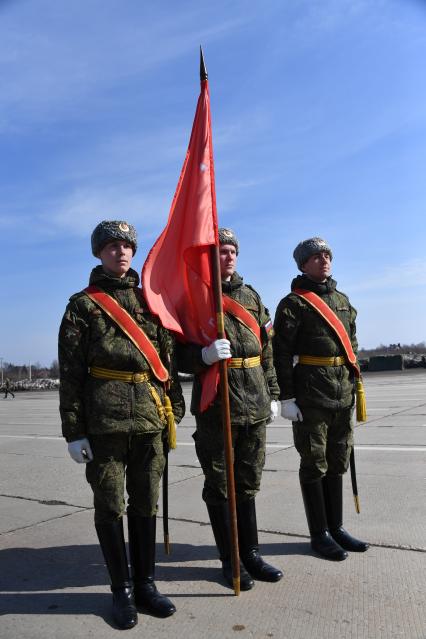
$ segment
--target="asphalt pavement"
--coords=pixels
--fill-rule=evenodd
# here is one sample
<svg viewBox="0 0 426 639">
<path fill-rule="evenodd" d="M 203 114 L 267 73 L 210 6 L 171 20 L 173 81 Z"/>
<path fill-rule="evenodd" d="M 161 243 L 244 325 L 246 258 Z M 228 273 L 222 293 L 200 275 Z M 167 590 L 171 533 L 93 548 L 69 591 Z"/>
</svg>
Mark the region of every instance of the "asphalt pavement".
<svg viewBox="0 0 426 639">
<path fill-rule="evenodd" d="M 426 373 L 425 369 L 364 375 L 369 422 L 356 426 L 355 444 L 361 514 L 355 514 L 349 474 L 344 481 L 344 527 L 372 545 L 366 554 L 351 553 L 346 561 L 333 563 L 312 554 L 298 481 L 298 456 L 293 446 L 291 424 L 280 418 L 268 427 L 267 454 L 261 491 L 257 499 L 259 537 L 263 556 L 284 571 L 284 578 L 276 584 L 256 583 L 255 588 L 236 597 L 223 581 L 205 506 L 201 498 L 203 479 L 193 444 L 194 419 L 186 415 L 178 430 L 178 448 L 170 454 L 169 501 L 172 555 L 165 555 L 161 538 L 162 519 L 160 506 L 157 539 L 157 586 L 174 601 L 178 613 L 166 620 L 140 614 L 138 626 L 128 631 L 117 630 L 111 618 L 108 578 L 93 526 L 92 494 L 84 478 L 84 468 L 70 459 L 60 433 L 57 391 L 23 392 L 0 402 L 0 639 L 38 639 L 87 637 L 107 639 L 126 631 L 134 637 L 161 639 L 167 637 L 215 638 L 352 639 L 426 639 Z M 190 384 L 184 384 L 188 407 Z"/>
</svg>

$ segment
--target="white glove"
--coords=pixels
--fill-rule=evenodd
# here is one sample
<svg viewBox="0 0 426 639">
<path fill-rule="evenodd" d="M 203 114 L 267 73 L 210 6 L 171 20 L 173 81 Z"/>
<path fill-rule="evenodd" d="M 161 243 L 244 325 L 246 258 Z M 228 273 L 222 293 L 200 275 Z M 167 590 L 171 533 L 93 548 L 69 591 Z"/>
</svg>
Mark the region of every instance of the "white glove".
<svg viewBox="0 0 426 639">
<path fill-rule="evenodd" d="M 93 454 L 91 449 L 90 444 L 87 438 L 76 440 L 68 443 L 68 451 L 71 457 L 75 462 L 80 463 L 87 463 L 93 460 Z"/>
<path fill-rule="evenodd" d="M 279 405 L 278 401 L 274 400 L 271 401 L 270 412 L 270 418 L 271 422 L 274 421 L 275 418 L 278 417 L 279 409 Z"/>
<path fill-rule="evenodd" d="M 303 421 L 303 417 L 301 412 L 299 408 L 296 403 L 296 400 L 293 398 L 287 400 L 281 401 L 281 416 L 286 419 L 290 420 L 294 422 L 299 421 Z"/>
<path fill-rule="evenodd" d="M 217 339 L 208 346 L 202 349 L 202 359 L 205 364 L 210 365 L 220 360 L 227 359 L 231 358 L 231 353 L 230 344 L 229 340 L 225 339 Z"/>
</svg>

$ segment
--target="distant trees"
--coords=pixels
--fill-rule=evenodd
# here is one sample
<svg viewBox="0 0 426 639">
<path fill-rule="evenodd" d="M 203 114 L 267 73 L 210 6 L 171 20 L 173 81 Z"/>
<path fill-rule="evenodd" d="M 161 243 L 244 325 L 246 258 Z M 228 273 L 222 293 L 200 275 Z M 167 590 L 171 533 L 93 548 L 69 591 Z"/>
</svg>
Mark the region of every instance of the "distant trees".
<svg viewBox="0 0 426 639">
<path fill-rule="evenodd" d="M 50 369 L 50 377 L 54 379 L 58 379 L 59 377 L 59 364 L 57 359 L 56 359 L 52 361 Z"/>
<path fill-rule="evenodd" d="M 32 380 L 41 379 L 59 379 L 59 366 L 57 360 L 53 360 L 50 367 L 44 367 L 38 361 L 31 365 L 31 376 Z M 3 362 L 3 379 L 8 378 L 13 382 L 29 379 L 30 375 L 30 365 L 16 365 L 12 363 Z"/>
</svg>

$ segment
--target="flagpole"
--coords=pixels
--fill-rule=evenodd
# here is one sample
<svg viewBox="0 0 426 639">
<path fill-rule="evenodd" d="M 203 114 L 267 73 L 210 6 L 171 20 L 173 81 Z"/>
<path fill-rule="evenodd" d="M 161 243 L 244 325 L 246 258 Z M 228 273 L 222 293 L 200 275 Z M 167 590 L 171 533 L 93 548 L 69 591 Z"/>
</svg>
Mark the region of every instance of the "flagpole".
<svg viewBox="0 0 426 639">
<path fill-rule="evenodd" d="M 221 409 L 223 429 L 227 484 L 228 505 L 230 524 L 230 542 L 234 592 L 237 597 L 240 593 L 240 568 L 235 489 L 231 423 L 230 414 L 229 393 L 227 360 L 219 360 Z M 226 338 L 224 327 L 224 318 L 222 296 L 221 276 L 219 252 L 219 246 L 213 245 L 210 254 L 213 278 L 213 290 L 217 323 L 218 339 Z M 202 48 L 200 46 L 200 82 L 202 83 L 208 79 Z M 209 151 L 212 157 L 212 144 Z M 216 196 L 212 193 L 214 200 Z M 213 167 L 213 161 L 210 166 Z"/>
<path fill-rule="evenodd" d="M 219 360 L 219 366 L 220 380 L 221 408 L 224 442 L 224 447 L 226 467 L 227 485 L 228 504 L 230 524 L 230 541 L 234 591 L 237 597 L 240 593 L 240 569 L 239 554 L 238 533 L 234 473 L 234 464 L 230 413 L 229 394 L 227 360 Z M 214 275 L 214 294 L 217 320 L 218 338 L 222 339 L 226 337 L 224 329 L 224 317 L 222 301 L 221 272 L 220 274 L 219 248 L 216 245 L 211 248 L 211 256 Z"/>
</svg>

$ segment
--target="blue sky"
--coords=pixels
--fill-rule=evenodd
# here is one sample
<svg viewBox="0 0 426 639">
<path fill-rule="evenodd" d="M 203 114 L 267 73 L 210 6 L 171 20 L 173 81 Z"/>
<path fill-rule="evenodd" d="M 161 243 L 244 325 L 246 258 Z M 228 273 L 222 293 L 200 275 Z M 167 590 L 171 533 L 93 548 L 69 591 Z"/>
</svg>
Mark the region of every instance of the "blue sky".
<svg viewBox="0 0 426 639">
<path fill-rule="evenodd" d="M 185 154 L 199 92 L 199 45 L 203 45 L 210 83 L 219 224 L 234 228 L 241 242 L 238 271 L 259 291 L 272 314 L 297 272 L 291 254 L 298 241 L 314 235 L 324 236 L 334 249 L 333 275 L 358 310 L 358 340 L 364 348 L 392 342 L 415 343 L 426 339 L 425 167 L 426 153 L 426 3 L 422 0 L 303 0 L 141 2 L 137 0 L 36 0 L 0 0 L 0 227 L 2 242 L 0 281 L 0 358 L 17 363 L 38 362 L 49 365 L 56 356 L 57 329 L 69 296 L 86 285 L 91 268 L 97 263 L 90 252 L 90 233 L 99 220 L 125 218 L 138 228 L 140 245 L 133 264 L 139 272 L 148 251 L 165 224 Z"/>
</svg>

